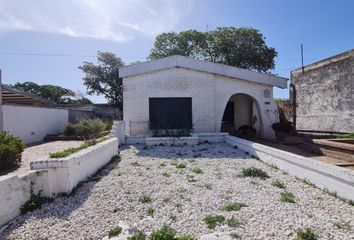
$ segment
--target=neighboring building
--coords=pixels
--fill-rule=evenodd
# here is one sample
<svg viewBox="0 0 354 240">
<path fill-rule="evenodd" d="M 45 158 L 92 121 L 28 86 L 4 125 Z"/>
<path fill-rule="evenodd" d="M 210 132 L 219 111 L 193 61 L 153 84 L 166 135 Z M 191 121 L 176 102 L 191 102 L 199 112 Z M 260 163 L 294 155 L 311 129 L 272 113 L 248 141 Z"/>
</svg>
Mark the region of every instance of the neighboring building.
<svg viewBox="0 0 354 240">
<path fill-rule="evenodd" d="M 122 119 L 121 112 L 118 107 L 113 107 L 109 104 L 103 104 L 89 103 L 91 104 L 75 105 L 62 104 L 59 106 L 63 108 L 69 110 L 69 122 L 76 122 L 82 118 L 100 118 L 107 119 L 120 120 Z"/>
<path fill-rule="evenodd" d="M 49 106 L 50 102 L 48 100 L 28 94 L 13 88 L 0 84 L 0 131 L 3 130 L 23 140 L 24 143 L 29 144 L 39 142 L 41 142 L 46 135 L 51 134 L 57 134 L 61 132 L 68 120 L 69 113 L 68 110 L 59 109 Z"/>
<path fill-rule="evenodd" d="M 291 83 L 295 86 L 296 92 L 296 129 L 301 130 L 329 131 L 340 132 L 354 132 L 354 49 L 340 54 L 306 66 L 304 70 L 298 69 L 291 72 Z"/>
<path fill-rule="evenodd" d="M 232 129 L 236 130 L 245 125 L 255 127 L 262 136 L 271 138 L 275 135 L 270 125 L 277 120 L 277 107 L 273 100 L 273 86 L 287 88 L 287 79 L 268 74 L 255 72 L 230 66 L 203 61 L 180 56 L 172 56 L 164 58 L 126 66 L 120 69 L 120 75 L 123 79 L 123 117 L 128 135 L 150 135 L 149 126 L 156 125 L 157 121 L 162 121 L 166 128 L 177 128 L 179 124 L 183 122 L 192 128 L 195 133 L 228 131 Z"/>
</svg>

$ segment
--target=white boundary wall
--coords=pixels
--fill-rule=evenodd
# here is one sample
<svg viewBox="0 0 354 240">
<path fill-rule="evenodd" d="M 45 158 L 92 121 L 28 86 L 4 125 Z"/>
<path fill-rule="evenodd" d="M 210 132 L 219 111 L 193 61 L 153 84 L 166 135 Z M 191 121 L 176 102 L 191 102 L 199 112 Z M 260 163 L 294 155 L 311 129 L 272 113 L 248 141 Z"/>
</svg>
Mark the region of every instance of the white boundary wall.
<svg viewBox="0 0 354 240">
<path fill-rule="evenodd" d="M 68 123 L 68 110 L 62 109 L 49 108 L 28 106 L 8 105 L 3 105 L 3 120 L 4 130 L 17 137 L 21 138 L 25 144 L 31 143 L 38 142 L 42 141 L 45 136 L 49 134 L 57 134 L 62 131 L 66 123 Z"/>
<path fill-rule="evenodd" d="M 24 174 L 19 176 L 15 175 L 8 175 L 0 177 L 0 226 L 6 223 L 14 218 L 20 214 L 20 208 L 26 201 L 30 199 L 32 189 L 34 194 L 38 194 L 39 190 L 47 191 L 47 171 L 29 171 Z"/>
<path fill-rule="evenodd" d="M 68 193 L 79 183 L 95 173 L 112 159 L 112 157 L 118 154 L 118 138 L 112 138 L 71 155 L 66 158 L 60 159 L 47 159 L 36 162 L 30 165 L 34 170 L 28 171 L 22 175 L 6 175 L 0 177 L 0 226 L 7 223 L 20 214 L 20 208 L 24 203 L 30 199 L 31 189 L 35 195 L 41 190 L 41 196 L 53 197 L 53 195 L 64 192 Z"/>
<path fill-rule="evenodd" d="M 112 138 L 103 142 L 102 142 L 73 154 L 65 158 L 57 159 L 44 159 L 36 161 L 30 163 L 32 170 L 46 169 L 48 172 L 48 192 L 43 194 L 48 195 L 71 191 L 78 183 L 92 175 L 109 162 L 113 156 L 118 154 L 118 138 Z"/>
<path fill-rule="evenodd" d="M 241 150 L 247 152 L 251 155 L 257 156 L 264 162 L 268 164 L 277 166 L 280 169 L 299 178 L 308 180 L 317 187 L 322 189 L 326 189 L 331 192 L 336 192 L 341 197 L 348 199 L 354 200 L 354 173 L 353 171 L 328 164 L 309 158 L 298 155 L 277 149 L 242 139 L 231 136 L 225 136 L 225 142 L 233 146 L 237 146 Z"/>
</svg>

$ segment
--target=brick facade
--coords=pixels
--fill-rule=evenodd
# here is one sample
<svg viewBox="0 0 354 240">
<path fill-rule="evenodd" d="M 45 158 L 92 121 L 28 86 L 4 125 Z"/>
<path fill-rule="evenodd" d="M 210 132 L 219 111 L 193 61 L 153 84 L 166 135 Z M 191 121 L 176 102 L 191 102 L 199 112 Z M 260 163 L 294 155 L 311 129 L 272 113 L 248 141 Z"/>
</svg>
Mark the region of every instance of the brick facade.
<svg viewBox="0 0 354 240">
<path fill-rule="evenodd" d="M 194 128 L 194 132 L 200 133 L 205 132 L 220 132 L 221 124 L 224 111 L 227 103 L 234 94 L 241 93 L 249 95 L 255 100 L 259 114 L 259 120 L 262 135 L 266 137 L 273 137 L 273 131 L 270 126 L 277 118 L 277 107 L 273 100 L 272 86 L 219 75 L 180 67 L 173 67 L 155 71 L 123 77 L 123 84 L 124 88 L 123 97 L 124 104 L 123 109 L 123 117 L 126 124 L 126 130 L 128 134 L 137 135 L 145 135 L 149 133 L 148 127 L 149 117 L 149 98 L 154 97 L 192 97 L 192 116 Z M 266 90 L 270 93 L 267 97 Z"/>
</svg>

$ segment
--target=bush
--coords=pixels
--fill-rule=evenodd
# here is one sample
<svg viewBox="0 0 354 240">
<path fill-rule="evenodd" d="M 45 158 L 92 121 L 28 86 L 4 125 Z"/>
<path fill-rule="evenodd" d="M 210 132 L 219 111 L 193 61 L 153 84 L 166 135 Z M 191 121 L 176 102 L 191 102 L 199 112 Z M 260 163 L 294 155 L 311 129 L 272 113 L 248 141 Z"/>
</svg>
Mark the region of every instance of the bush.
<svg viewBox="0 0 354 240">
<path fill-rule="evenodd" d="M 63 132 L 64 136 L 72 136 L 76 135 L 76 128 L 75 124 L 69 123 L 67 123 L 64 128 Z"/>
<path fill-rule="evenodd" d="M 9 135 L 5 132 L 0 132 L 0 169 L 6 169 L 12 167 L 17 166 L 20 164 L 23 150 L 24 150 L 25 146 L 20 139 L 13 136 Z"/>
<path fill-rule="evenodd" d="M 75 124 L 69 123 L 65 125 L 63 132 L 65 136 L 83 136 L 96 135 L 102 132 L 110 129 L 112 125 L 111 122 L 104 121 L 98 118 L 92 119 L 82 118 L 79 122 Z"/>
<path fill-rule="evenodd" d="M 85 136 L 90 135 L 97 134 L 106 130 L 106 124 L 100 119 L 96 118 L 94 119 L 82 119 L 76 124 L 76 128 L 75 130 L 77 135 L 80 136 Z"/>
</svg>

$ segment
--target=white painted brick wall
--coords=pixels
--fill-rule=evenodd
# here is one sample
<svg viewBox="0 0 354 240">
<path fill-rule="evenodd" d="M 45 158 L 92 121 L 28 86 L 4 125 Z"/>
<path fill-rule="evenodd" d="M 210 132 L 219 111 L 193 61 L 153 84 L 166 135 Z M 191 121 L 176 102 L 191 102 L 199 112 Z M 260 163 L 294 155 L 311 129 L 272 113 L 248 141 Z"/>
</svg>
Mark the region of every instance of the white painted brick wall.
<svg viewBox="0 0 354 240">
<path fill-rule="evenodd" d="M 154 97 L 192 97 L 192 115 L 194 127 L 194 132 L 219 132 L 221 127 L 221 123 L 224 110 L 228 101 L 233 94 L 242 93 L 250 95 L 258 102 L 261 114 L 263 125 L 263 134 L 268 137 L 273 137 L 273 132 L 270 127 L 271 123 L 268 116 L 266 114 L 266 110 L 276 111 L 276 105 L 271 98 L 264 98 L 264 90 L 268 89 L 272 93 L 272 87 L 270 86 L 218 75 L 177 67 L 172 68 L 126 77 L 123 79 L 124 91 L 123 96 L 124 102 L 123 113 L 127 134 L 131 133 L 136 135 L 141 134 L 148 134 L 149 110 L 149 98 Z M 265 102 L 271 102 L 267 106 Z M 137 133 L 135 129 L 140 129 Z"/>
</svg>

